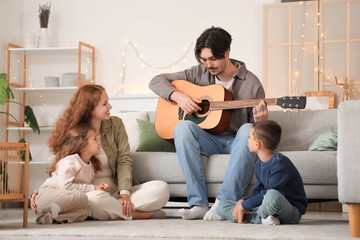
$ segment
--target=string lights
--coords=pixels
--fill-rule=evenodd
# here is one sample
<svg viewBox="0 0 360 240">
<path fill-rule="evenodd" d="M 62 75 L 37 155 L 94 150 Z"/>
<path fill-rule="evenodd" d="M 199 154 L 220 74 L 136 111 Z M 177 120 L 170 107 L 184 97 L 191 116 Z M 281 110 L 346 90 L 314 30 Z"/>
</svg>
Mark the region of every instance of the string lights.
<svg viewBox="0 0 360 240">
<path fill-rule="evenodd" d="M 121 71 L 119 75 L 120 79 L 120 89 L 116 92 L 112 92 L 115 94 L 123 94 L 125 91 L 125 86 L 126 74 L 127 62 L 126 64 L 127 57 L 126 46 L 130 46 L 130 47 L 135 53 L 135 55 L 140 62 L 141 63 L 141 67 L 148 67 L 152 69 L 159 70 L 160 73 L 162 73 L 166 70 L 168 70 L 168 72 L 173 72 L 177 70 L 177 65 L 181 64 L 179 63 L 187 62 L 187 58 L 186 57 L 193 46 L 195 42 L 195 41 L 191 42 L 188 46 L 183 48 L 184 53 L 183 54 L 179 59 L 170 64 L 164 66 L 160 66 L 149 62 L 144 59 L 144 55 L 138 50 L 138 44 L 125 39 L 123 42 L 125 50 L 123 51 L 121 55 L 123 59 L 121 69 Z M 139 89 L 134 92 L 136 94 L 140 94 L 149 93 L 152 91 L 148 90 L 139 90 Z"/>
<path fill-rule="evenodd" d="M 312 12 L 307 10 L 307 3 L 302 1 L 298 3 L 303 6 L 302 22 L 301 26 L 300 39 L 301 39 L 300 44 L 301 49 L 298 51 L 298 55 L 293 59 L 295 63 L 295 66 L 292 79 L 291 90 L 291 94 L 294 95 L 298 95 L 299 93 L 300 84 L 303 76 L 301 73 L 302 66 L 303 62 L 303 57 L 304 55 L 310 48 L 305 47 L 305 30 L 307 25 L 305 24 L 308 22 L 308 18 L 311 17 L 315 17 Z M 313 46 L 314 51 L 316 51 L 317 47 Z M 315 68 L 316 72 L 318 68 Z M 318 15 L 319 17 L 319 12 Z"/>
</svg>

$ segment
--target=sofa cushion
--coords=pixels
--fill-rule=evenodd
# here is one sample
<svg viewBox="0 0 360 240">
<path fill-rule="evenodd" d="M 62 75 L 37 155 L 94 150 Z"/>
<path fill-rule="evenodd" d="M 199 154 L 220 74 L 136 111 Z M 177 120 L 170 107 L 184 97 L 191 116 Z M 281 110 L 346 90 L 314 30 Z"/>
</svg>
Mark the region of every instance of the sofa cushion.
<svg viewBox="0 0 360 240">
<path fill-rule="evenodd" d="M 185 183 L 185 179 L 180 166 L 176 153 L 168 152 L 135 152 L 131 153 L 133 160 L 133 171 L 134 175 L 138 178 L 140 182 L 144 182 L 152 180 L 160 180 L 164 181 L 168 183 Z M 207 157 L 202 156 L 202 162 L 205 169 L 207 165 Z"/>
<path fill-rule="evenodd" d="M 269 113 L 269 119 L 273 120 L 279 123 L 282 128 L 282 135 L 281 140 L 278 147 L 278 151 L 306 151 L 314 140 L 318 136 L 332 125 L 337 123 L 337 109 L 330 109 L 328 110 L 314 110 L 300 111 L 299 113 L 293 112 L 271 111 Z"/>
<path fill-rule="evenodd" d="M 283 151 L 281 153 L 288 157 L 294 164 L 300 173 L 302 177 L 304 184 L 317 185 L 337 185 L 337 151 L 324 151 L 320 152 L 314 151 Z"/>
<path fill-rule="evenodd" d="M 154 123 L 147 121 L 146 121 L 139 119 L 135 119 L 137 120 L 140 131 L 140 138 L 138 148 L 135 150 L 138 152 L 175 152 L 175 148 L 174 144 L 160 137 L 156 132 Z"/>
<path fill-rule="evenodd" d="M 122 112 L 118 113 L 113 113 L 110 115 L 117 116 L 122 119 L 123 122 L 127 133 L 131 152 L 135 152 L 139 144 L 139 140 L 140 130 L 137 122 L 136 119 L 141 119 L 147 121 L 149 120 L 147 112 Z"/>
<path fill-rule="evenodd" d="M 331 184 L 337 185 L 336 168 L 336 162 L 337 156 L 335 151 L 325 151 L 321 152 L 305 151 L 283 151 L 281 153 L 288 157 L 294 164 L 300 173 L 302 177 L 304 184 L 315 184 L 313 185 L 322 184 L 326 185 Z M 209 157 L 205 171 L 206 173 L 206 178 L 207 182 L 215 183 L 219 183 L 223 182 L 228 166 L 230 158 L 230 154 L 214 154 Z M 254 175 L 249 183 L 255 184 L 255 180 Z"/>
<path fill-rule="evenodd" d="M 210 156 L 207 163 L 207 167 L 205 169 L 206 180 L 207 182 L 218 183 L 222 183 L 223 181 L 227 171 L 230 158 L 231 154 L 214 154 Z"/>
</svg>

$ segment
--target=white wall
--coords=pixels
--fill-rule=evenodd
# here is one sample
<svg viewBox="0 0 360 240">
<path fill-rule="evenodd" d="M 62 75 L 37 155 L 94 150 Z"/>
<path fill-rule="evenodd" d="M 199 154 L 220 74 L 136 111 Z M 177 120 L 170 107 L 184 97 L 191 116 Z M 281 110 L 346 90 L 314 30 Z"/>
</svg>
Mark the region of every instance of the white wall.
<svg viewBox="0 0 360 240">
<path fill-rule="evenodd" d="M 203 30 L 213 25 L 223 27 L 231 33 L 234 40 L 232 46 L 231 57 L 245 61 L 249 69 L 262 78 L 262 5 L 266 3 L 275 3 L 275 0 L 248 1 L 244 0 L 227 0 L 220 2 L 216 0 L 151 0 L 135 0 L 131 1 L 121 0 L 108 0 L 104 1 L 94 0 L 52 0 L 49 28 L 52 46 L 60 46 L 75 45 L 79 39 L 96 46 L 96 82 L 104 85 L 110 94 L 120 93 L 121 74 L 123 70 L 123 65 L 126 60 L 125 87 L 125 93 L 137 93 L 148 90 L 147 84 L 154 75 L 161 73 L 161 71 L 150 67 L 142 67 L 139 58 L 135 56 L 135 52 L 128 44 L 124 44 L 125 39 L 138 44 L 138 51 L 144 55 L 143 59 L 152 65 L 165 66 L 177 61 L 185 52 L 184 47 L 188 46 L 201 34 Z M 22 0 L 23 14 L 22 33 L 32 32 L 37 34 L 39 27 L 39 22 L 37 14 L 39 3 L 44 4 L 44 0 Z M 173 68 L 163 70 L 167 72 L 181 70 L 196 64 L 192 49 L 186 56 L 187 61 L 177 65 Z M 126 57 L 121 56 L 126 51 Z"/>
<path fill-rule="evenodd" d="M 23 17 L 22 10 L 23 6 L 22 4 L 22 0 L 0 0 L 0 73 L 6 73 L 6 58 L 7 42 L 19 42 L 22 37 L 22 27 Z M 0 141 L 4 141 L 5 139 L 4 135 L 5 115 L 0 113 Z M 0 111 L 5 111 L 5 107 L 0 104 Z"/>
<path fill-rule="evenodd" d="M 96 68 L 95 81 L 105 87 L 109 94 L 121 93 L 120 88 L 124 63 L 126 63 L 125 84 L 125 93 L 134 94 L 149 92 L 148 84 L 152 77 L 162 71 L 148 67 L 142 67 L 139 59 L 132 48 L 124 43 L 125 39 L 138 44 L 138 51 L 144 55 L 143 59 L 152 65 L 165 66 L 173 63 L 181 59 L 185 52 L 184 48 L 190 45 L 201 34 L 203 30 L 213 25 L 223 27 L 234 37 L 230 57 L 245 61 L 249 69 L 262 79 L 262 5 L 269 3 L 275 3 L 277 0 L 258 0 L 254 1 L 244 0 L 131 0 L 52 0 L 49 24 L 50 38 L 52 46 L 75 46 L 79 40 L 96 46 Z M 46 0 L 0 0 L 0 72 L 6 72 L 5 59 L 6 42 L 23 45 L 23 36 L 27 33 L 38 33 L 40 25 L 38 15 L 39 4 L 44 4 Z M 29 133 L 26 138 L 31 144 L 31 150 L 35 161 L 45 161 L 49 154 L 45 145 L 48 134 L 44 133 L 39 137 Z M 30 192 L 44 181 L 45 164 L 31 164 Z M 192 48 L 186 56 L 186 61 L 163 71 L 168 72 L 182 70 L 196 64 Z M 117 106 L 119 110 L 131 110 L 134 105 L 126 98 L 121 97 L 115 98 L 122 103 Z M 4 140 L 4 122 L 0 114 L 1 125 L 0 140 Z M 146 99 L 144 106 L 152 102 L 156 103 L 156 99 Z M 59 105 L 68 103 L 68 98 L 60 98 L 64 102 L 59 101 Z M 122 52 L 126 52 L 126 57 L 122 56 Z"/>
<path fill-rule="evenodd" d="M 148 84 L 152 77 L 162 72 L 170 72 L 182 70 L 196 64 L 193 51 L 193 43 L 203 30 L 212 26 L 220 26 L 229 31 L 233 38 L 231 57 L 244 61 L 249 69 L 262 79 L 262 5 L 269 3 L 275 3 L 277 0 L 259 0 L 255 1 L 239 0 L 225 0 L 220 2 L 216 0 L 135 0 L 131 1 L 123 0 L 107 0 L 103 1 L 95 0 L 52 0 L 51 5 L 51 10 L 49 22 L 50 39 L 52 46 L 76 46 L 79 40 L 89 43 L 96 47 L 95 81 L 105 86 L 109 94 L 123 93 L 120 88 L 122 80 L 123 64 L 126 64 L 125 80 L 125 93 L 130 94 L 149 93 Z M 38 33 L 40 27 L 38 13 L 39 4 L 44 4 L 46 0 L 0 0 L 0 72 L 6 72 L 6 43 L 11 42 L 16 44 L 23 45 L 23 36 L 27 33 Z M 182 62 L 168 69 L 160 70 L 149 67 L 143 67 L 133 48 L 124 43 L 124 39 L 138 44 L 138 51 L 143 55 L 143 59 L 152 65 L 160 66 L 166 66 L 180 60 L 185 53 L 184 48 L 191 44 L 191 48 L 186 56 L 186 62 Z M 126 57 L 122 56 L 122 52 L 126 52 Z M 1 127 L 4 124 L 1 116 Z"/>
</svg>

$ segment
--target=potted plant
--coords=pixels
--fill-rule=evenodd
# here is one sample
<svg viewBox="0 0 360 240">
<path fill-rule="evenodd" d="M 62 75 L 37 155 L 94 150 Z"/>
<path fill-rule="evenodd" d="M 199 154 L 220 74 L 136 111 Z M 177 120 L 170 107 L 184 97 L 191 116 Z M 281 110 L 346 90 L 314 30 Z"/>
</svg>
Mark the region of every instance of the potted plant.
<svg viewBox="0 0 360 240">
<path fill-rule="evenodd" d="M 48 25 L 50 13 L 50 10 L 51 4 L 47 3 L 43 5 L 39 5 L 39 11 L 40 29 L 38 43 L 39 47 L 49 47 L 49 42 L 48 29 Z"/>
<path fill-rule="evenodd" d="M 51 4 L 47 3 L 43 5 L 39 5 L 39 14 L 40 24 L 41 28 L 48 28 L 48 23 L 50 12 L 50 10 Z"/>
<path fill-rule="evenodd" d="M 21 103 L 14 101 L 15 96 L 14 95 L 8 84 L 7 78 L 7 74 L 1 72 L 0 77 L 0 105 L 4 105 L 8 102 L 12 104 L 17 104 L 23 107 L 24 107 L 24 111 L 25 121 L 32 130 L 36 133 L 40 134 L 40 129 L 35 115 L 31 107 L 28 105 L 23 106 Z M 18 123 L 18 127 L 20 124 L 16 117 L 11 114 L 7 112 L 0 111 L 0 114 L 6 114 L 8 115 Z M 24 140 L 21 136 L 20 126 L 19 129 L 19 140 L 18 142 L 22 143 L 26 143 L 25 138 Z M 25 158 L 25 154 L 24 152 L 20 152 L 20 156 L 23 161 Z M 33 160 L 32 159 L 30 153 L 29 161 Z"/>
</svg>

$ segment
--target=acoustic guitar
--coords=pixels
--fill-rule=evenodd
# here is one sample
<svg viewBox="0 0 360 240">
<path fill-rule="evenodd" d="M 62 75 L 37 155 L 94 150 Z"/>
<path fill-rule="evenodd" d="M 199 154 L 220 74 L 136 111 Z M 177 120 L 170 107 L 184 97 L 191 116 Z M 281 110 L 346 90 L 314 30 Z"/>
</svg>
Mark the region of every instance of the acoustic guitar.
<svg viewBox="0 0 360 240">
<path fill-rule="evenodd" d="M 176 80 L 171 83 L 177 90 L 185 94 L 196 98 L 203 101 L 199 105 L 202 110 L 191 114 L 185 114 L 176 102 L 167 101 L 161 98 L 158 101 L 155 119 L 155 128 L 158 135 L 165 139 L 173 139 L 173 132 L 177 124 L 182 121 L 187 120 L 193 121 L 200 127 L 208 131 L 213 134 L 219 134 L 223 132 L 227 129 L 231 115 L 230 109 L 235 109 L 253 107 L 257 106 L 262 99 L 238 100 L 232 100 L 232 93 L 222 86 L 217 84 L 205 86 L 199 86 L 184 80 Z M 306 104 L 306 97 L 290 97 L 277 98 L 270 98 L 264 99 L 267 105 L 277 105 L 283 108 L 300 109 L 304 109 Z"/>
</svg>

